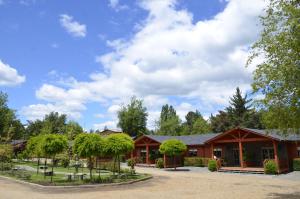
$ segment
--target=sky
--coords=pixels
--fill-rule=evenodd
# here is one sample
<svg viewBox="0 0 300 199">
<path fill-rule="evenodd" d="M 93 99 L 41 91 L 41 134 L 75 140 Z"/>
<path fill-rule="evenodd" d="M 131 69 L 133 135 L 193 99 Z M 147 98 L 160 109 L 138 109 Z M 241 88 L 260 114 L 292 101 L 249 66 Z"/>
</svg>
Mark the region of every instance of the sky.
<svg viewBox="0 0 300 199">
<path fill-rule="evenodd" d="M 117 113 L 121 106 L 129 102 L 132 96 L 142 99 L 148 111 L 148 128 L 153 129 L 160 113 L 161 106 L 167 103 L 173 105 L 182 120 L 187 112 L 197 110 L 206 118 L 227 106 L 229 100 L 238 85 L 244 93 L 251 93 L 252 74 L 255 69 L 255 64 L 245 68 L 251 45 L 258 39 L 261 28 L 259 19 L 266 5 L 265 0 L 91 0 L 87 1 L 59 0 L 0 0 L 0 90 L 8 94 L 10 107 L 17 110 L 17 114 L 24 124 L 29 120 L 41 119 L 51 111 L 67 114 L 69 119 L 77 121 L 86 129 L 102 129 L 106 126 L 115 130 L 117 123 Z"/>
</svg>

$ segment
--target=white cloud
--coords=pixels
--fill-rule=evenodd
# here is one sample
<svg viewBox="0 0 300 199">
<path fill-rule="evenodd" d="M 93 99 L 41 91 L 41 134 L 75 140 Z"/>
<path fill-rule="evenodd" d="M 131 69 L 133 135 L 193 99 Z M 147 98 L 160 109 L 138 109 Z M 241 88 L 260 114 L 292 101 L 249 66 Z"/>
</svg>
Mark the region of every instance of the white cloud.
<svg viewBox="0 0 300 199">
<path fill-rule="evenodd" d="M 100 102 L 107 110 L 107 115 L 111 123 L 115 119 L 116 107 L 123 103 L 127 103 L 132 95 L 143 98 L 149 112 L 149 126 L 153 126 L 155 121 L 159 115 L 161 105 L 168 103 L 174 104 L 182 120 L 188 110 L 197 110 L 215 113 L 214 107 L 227 105 L 229 97 L 233 94 L 238 85 L 244 92 L 250 88 L 251 76 L 254 67 L 244 68 L 248 53 L 249 46 L 256 40 L 260 30 L 258 17 L 262 12 L 266 2 L 259 0 L 230 0 L 224 10 L 211 19 L 194 23 L 192 14 L 186 10 L 177 10 L 175 0 L 156 1 L 141 1 L 140 6 L 149 12 L 148 17 L 138 25 L 137 33 L 130 40 L 118 39 L 106 42 L 113 50 L 109 53 L 99 56 L 95 59 L 104 67 L 104 73 L 91 73 L 89 81 L 78 81 L 74 79 L 64 88 L 51 85 L 43 85 L 37 92 L 37 97 L 52 103 L 65 103 L 71 100 L 82 106 L 89 102 Z M 179 98 L 179 102 L 170 100 L 171 97 Z"/>
<path fill-rule="evenodd" d="M 109 6 L 115 10 L 116 11 L 124 10 L 130 8 L 126 5 L 121 5 L 119 0 L 109 0 Z"/>
<path fill-rule="evenodd" d="M 100 130 L 104 130 L 105 126 L 106 127 L 109 129 L 116 129 L 117 127 L 116 121 L 106 121 L 106 122 L 95 124 L 94 123 L 93 127 L 96 131 L 97 129 Z"/>
<path fill-rule="evenodd" d="M 87 33 L 87 29 L 85 24 L 81 24 L 78 22 L 74 20 L 72 16 L 66 14 L 62 14 L 61 16 L 60 14 L 60 22 L 61 26 L 65 28 L 66 31 L 70 34 L 75 37 L 85 37 Z"/>
<path fill-rule="evenodd" d="M 19 75 L 16 69 L 7 64 L 6 64 L 0 60 L 0 86 L 15 86 L 20 84 L 24 82 L 25 82 L 26 78 L 25 76 Z"/>
</svg>

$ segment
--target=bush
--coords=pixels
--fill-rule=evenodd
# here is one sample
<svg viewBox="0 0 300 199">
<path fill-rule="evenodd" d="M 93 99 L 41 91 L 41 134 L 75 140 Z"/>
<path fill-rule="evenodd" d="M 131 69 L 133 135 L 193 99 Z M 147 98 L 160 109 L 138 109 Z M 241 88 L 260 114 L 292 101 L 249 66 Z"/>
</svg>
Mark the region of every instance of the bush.
<svg viewBox="0 0 300 199">
<path fill-rule="evenodd" d="M 209 158 L 197 157 L 185 157 L 184 160 L 184 166 L 190 166 L 203 167 L 208 165 L 208 162 Z"/>
<path fill-rule="evenodd" d="M 208 161 L 208 169 L 213 172 L 214 171 L 218 170 L 217 169 L 217 161 L 212 159 Z"/>
<path fill-rule="evenodd" d="M 293 161 L 293 170 L 296 171 L 300 171 L 300 158 L 295 158 Z"/>
<path fill-rule="evenodd" d="M 158 158 L 156 161 L 156 167 L 162 169 L 160 168 L 164 168 L 164 162 L 162 158 Z"/>
<path fill-rule="evenodd" d="M 21 170 L 20 171 L 16 171 L 15 174 L 16 177 L 20 179 L 29 180 L 31 179 L 31 173 L 27 171 Z"/>
<path fill-rule="evenodd" d="M 278 169 L 276 162 L 273 160 L 265 160 L 264 163 L 264 173 L 267 174 L 276 174 L 279 172 L 277 171 Z"/>
<path fill-rule="evenodd" d="M 8 171 L 12 169 L 12 164 L 11 163 L 7 163 L 6 161 L 6 163 L 2 162 L 0 166 L 0 170 L 3 171 Z"/>
<path fill-rule="evenodd" d="M 65 159 L 61 159 L 61 165 L 65 168 L 69 166 L 70 162 L 69 158 L 63 158 Z"/>
<path fill-rule="evenodd" d="M 136 163 L 135 159 L 133 158 L 127 160 L 127 165 L 132 168 L 134 168 L 134 167 Z"/>
</svg>

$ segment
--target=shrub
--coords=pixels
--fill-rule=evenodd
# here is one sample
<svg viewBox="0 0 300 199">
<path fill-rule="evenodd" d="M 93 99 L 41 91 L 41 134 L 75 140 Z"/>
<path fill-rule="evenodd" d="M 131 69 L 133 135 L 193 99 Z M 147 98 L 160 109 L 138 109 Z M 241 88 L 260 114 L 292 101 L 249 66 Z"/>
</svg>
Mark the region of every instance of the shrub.
<svg viewBox="0 0 300 199">
<path fill-rule="evenodd" d="M 136 164 L 136 160 L 133 158 L 127 160 L 127 165 L 132 168 L 134 168 L 135 164 Z"/>
<path fill-rule="evenodd" d="M 214 171 L 218 170 L 217 169 L 217 161 L 212 159 L 208 161 L 208 169 L 213 172 Z"/>
<path fill-rule="evenodd" d="M 65 159 L 61 159 L 61 165 L 65 168 L 69 166 L 70 162 L 69 158 L 63 158 Z"/>
<path fill-rule="evenodd" d="M 12 172 L 15 174 L 13 175 L 20 179 L 29 180 L 31 179 L 31 173 L 27 171 L 23 170 L 18 170 L 20 171 L 16 171 Z"/>
<path fill-rule="evenodd" d="M 293 161 L 293 170 L 296 171 L 300 171 L 300 158 L 295 158 Z"/>
<path fill-rule="evenodd" d="M 164 162 L 162 158 L 158 158 L 156 161 L 156 167 L 162 169 L 160 168 L 164 168 Z"/>
<path fill-rule="evenodd" d="M 197 157 L 185 157 L 184 160 L 184 166 L 191 166 L 202 167 L 206 166 L 204 167 L 208 166 L 208 162 L 210 159 L 211 158 Z"/>
<path fill-rule="evenodd" d="M 277 174 L 278 172 L 277 173 L 278 168 L 276 162 L 273 160 L 265 160 L 264 163 L 264 173 L 267 174 Z"/>
<path fill-rule="evenodd" d="M 8 171 L 12 169 L 12 164 L 10 163 L 5 163 L 3 162 L 0 166 L 1 171 Z"/>
</svg>

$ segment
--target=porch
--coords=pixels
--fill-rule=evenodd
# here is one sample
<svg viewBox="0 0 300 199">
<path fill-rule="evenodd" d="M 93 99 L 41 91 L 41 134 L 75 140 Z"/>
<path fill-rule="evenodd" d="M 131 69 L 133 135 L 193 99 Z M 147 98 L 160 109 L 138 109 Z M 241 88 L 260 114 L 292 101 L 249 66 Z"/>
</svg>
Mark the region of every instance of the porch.
<svg viewBox="0 0 300 199">
<path fill-rule="evenodd" d="M 273 159 L 278 166 L 278 173 L 284 172 L 288 170 L 288 165 L 287 152 L 285 143 L 283 143 L 271 137 L 258 134 L 254 132 L 241 129 L 234 129 L 224 133 L 208 141 L 211 147 L 212 154 L 212 158 L 217 159 L 220 171 L 227 172 L 227 171 L 238 172 L 261 173 L 264 169 L 264 161 L 269 159 Z"/>
</svg>

